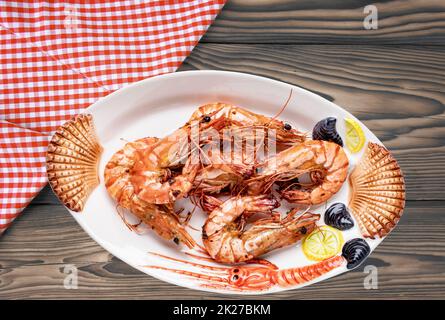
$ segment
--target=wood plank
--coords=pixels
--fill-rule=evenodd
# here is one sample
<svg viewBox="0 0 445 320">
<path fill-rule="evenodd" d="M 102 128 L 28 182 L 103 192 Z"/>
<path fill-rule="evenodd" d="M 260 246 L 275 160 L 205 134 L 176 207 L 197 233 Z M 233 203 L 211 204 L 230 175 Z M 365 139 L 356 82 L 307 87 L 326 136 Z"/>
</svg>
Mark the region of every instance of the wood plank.
<svg viewBox="0 0 445 320">
<path fill-rule="evenodd" d="M 4 299 L 29 298 L 101 298 L 105 299 L 118 298 L 137 298 L 180 299 L 186 297 L 192 299 L 210 298 L 215 299 L 227 297 L 183 288 L 168 284 L 139 272 L 105 251 L 88 236 L 62 206 L 54 205 L 30 205 L 0 240 L 0 297 Z M 372 298 L 386 299 L 399 298 L 442 298 L 445 293 L 445 218 L 443 214 L 445 202 L 415 202 L 407 202 L 407 209 L 398 226 L 368 259 L 365 265 L 373 265 L 378 268 L 379 286 L 378 290 L 366 290 L 363 286 L 364 277 L 363 266 L 353 271 L 301 290 L 294 290 L 272 295 L 259 296 L 263 299 L 274 298 L 319 298 L 323 299 Z M 62 283 L 66 275 L 63 271 L 67 263 L 78 267 L 79 289 L 65 290 Z"/>
<path fill-rule="evenodd" d="M 375 133 L 396 156 L 406 176 L 408 200 L 442 200 L 444 192 L 443 183 L 445 179 L 445 47 L 428 47 L 406 46 L 402 47 L 382 46 L 339 46 L 259 45 L 199 44 L 186 60 L 180 70 L 212 69 L 244 72 L 272 78 L 299 86 L 320 95 L 346 109 L 363 121 L 368 128 Z"/>
<path fill-rule="evenodd" d="M 430 44 L 443 45 L 445 38 L 445 2 L 441 0 L 372 1 L 360 0 L 332 0 L 328 1 L 318 0 L 267 0 L 259 1 L 229 0 L 202 40 L 202 42 L 223 43 L 271 43 L 328 44 Z M 375 5 L 378 11 L 378 30 L 366 30 L 363 23 L 368 13 L 364 13 L 364 8 L 370 4 Z"/>
</svg>

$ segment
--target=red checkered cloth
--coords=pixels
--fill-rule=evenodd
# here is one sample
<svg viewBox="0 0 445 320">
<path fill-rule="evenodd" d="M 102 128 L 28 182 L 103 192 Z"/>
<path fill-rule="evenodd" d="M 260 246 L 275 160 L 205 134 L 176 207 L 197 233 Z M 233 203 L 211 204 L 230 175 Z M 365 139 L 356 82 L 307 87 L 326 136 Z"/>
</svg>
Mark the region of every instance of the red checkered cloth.
<svg viewBox="0 0 445 320">
<path fill-rule="evenodd" d="M 45 156 L 47 143 L 57 127 L 102 97 L 128 84 L 148 77 L 175 71 L 197 43 L 224 4 L 225 0 L 167 1 L 132 0 L 124 1 L 78 1 L 68 0 L 63 2 L 43 1 L 0 1 L 0 197 L 0 233 L 4 231 L 47 182 L 45 168 Z"/>
</svg>

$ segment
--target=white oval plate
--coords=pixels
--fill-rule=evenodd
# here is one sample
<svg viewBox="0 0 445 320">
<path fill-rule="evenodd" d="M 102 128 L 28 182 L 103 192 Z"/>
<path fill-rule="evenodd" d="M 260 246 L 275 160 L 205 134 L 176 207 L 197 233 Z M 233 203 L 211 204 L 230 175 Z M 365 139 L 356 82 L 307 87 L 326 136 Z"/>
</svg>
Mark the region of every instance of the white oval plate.
<svg viewBox="0 0 445 320">
<path fill-rule="evenodd" d="M 104 148 L 99 167 L 101 183 L 90 196 L 82 213 L 71 212 L 73 216 L 89 235 L 104 248 L 112 254 L 140 271 L 167 282 L 193 289 L 197 289 L 221 293 L 258 294 L 277 292 L 300 287 L 326 279 L 347 271 L 344 265 L 333 270 L 311 281 L 295 286 L 282 286 L 274 285 L 264 290 L 235 290 L 229 287 L 225 288 L 202 287 L 203 281 L 178 273 L 146 267 L 147 265 L 158 266 L 201 273 L 212 273 L 212 271 L 192 266 L 188 264 L 163 258 L 149 253 L 153 252 L 190 262 L 217 266 L 209 262 L 204 262 L 184 254 L 185 249 L 180 248 L 173 243 L 165 241 L 152 232 L 141 235 L 131 231 L 126 227 L 117 213 L 115 203 L 108 195 L 103 182 L 103 173 L 106 164 L 114 153 L 124 146 L 125 142 L 148 136 L 162 137 L 183 125 L 198 106 L 206 103 L 219 101 L 234 104 L 262 114 L 273 116 L 279 111 L 288 97 L 292 88 L 293 92 L 290 102 L 279 118 L 290 123 L 301 131 L 310 131 L 319 120 L 332 115 L 337 118 L 337 129 L 344 139 L 345 128 L 343 119 L 347 117 L 355 119 L 351 114 L 325 99 L 306 90 L 282 82 L 247 74 L 219 71 L 189 71 L 169 74 L 144 80 L 126 87 L 98 101 L 86 110 L 92 114 L 100 142 Z M 304 256 L 299 243 L 270 253 L 263 257 L 282 269 L 306 266 L 315 263 Z M 349 186 L 346 182 L 339 192 L 325 204 L 311 208 L 311 212 L 322 214 L 329 205 L 335 202 L 347 203 Z M 189 224 L 199 228 L 203 225 L 206 215 L 197 210 Z M 343 232 L 344 241 L 361 236 L 357 224 L 354 228 Z M 361 125 L 368 141 L 381 143 L 375 135 L 356 119 Z M 346 149 L 352 169 L 363 153 L 351 154 Z M 380 243 L 381 239 L 367 240 L 372 250 Z M 195 239 L 201 244 L 200 232 L 188 229 Z M 222 277 L 226 281 L 231 274 L 223 272 Z M 318 224 L 323 225 L 323 217 Z"/>
</svg>

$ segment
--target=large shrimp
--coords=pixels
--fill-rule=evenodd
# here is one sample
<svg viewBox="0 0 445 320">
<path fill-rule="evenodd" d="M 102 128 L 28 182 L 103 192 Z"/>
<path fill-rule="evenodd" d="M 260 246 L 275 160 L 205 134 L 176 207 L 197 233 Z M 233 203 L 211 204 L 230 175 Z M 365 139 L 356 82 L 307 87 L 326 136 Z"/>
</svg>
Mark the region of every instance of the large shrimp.
<svg viewBox="0 0 445 320">
<path fill-rule="evenodd" d="M 194 123 L 197 127 L 193 131 L 191 123 L 187 123 L 182 127 L 166 137 L 158 140 L 156 143 L 135 153 L 135 162 L 131 169 L 130 176 L 130 180 L 138 197 L 147 202 L 157 204 L 166 204 L 171 203 L 187 195 L 193 186 L 193 182 L 198 171 L 202 166 L 199 156 L 194 158 L 190 156 L 195 150 L 199 154 L 200 146 L 207 143 L 206 139 L 212 132 L 218 134 L 220 130 L 226 126 L 226 120 L 222 117 L 217 119 L 209 121 Z M 172 178 L 171 169 L 177 169 L 182 167 L 182 173 Z"/>
<path fill-rule="evenodd" d="M 231 190 L 243 180 L 248 178 L 254 173 L 255 165 L 262 161 L 261 157 L 265 158 L 266 154 L 274 152 L 270 147 L 283 149 L 288 146 L 303 142 L 306 138 L 304 134 L 294 129 L 288 124 L 273 118 L 267 117 L 233 105 L 222 103 L 211 103 L 199 107 L 190 118 L 189 123 L 200 121 L 214 121 L 220 118 L 225 118 L 227 131 L 220 136 L 223 146 L 219 146 L 223 152 L 218 154 L 212 161 L 207 162 L 207 165 L 201 168 L 195 178 L 194 193 L 218 193 L 223 189 L 227 188 Z"/>
<path fill-rule="evenodd" d="M 254 129 L 258 129 L 262 130 L 266 129 L 274 131 L 273 138 L 276 143 L 292 145 L 306 141 L 306 135 L 298 130 L 292 128 L 290 124 L 279 120 L 274 117 L 269 117 L 255 113 L 246 109 L 229 104 L 217 102 L 203 105 L 198 108 L 192 115 L 189 121 L 198 121 L 202 119 L 209 120 L 215 119 L 223 117 L 227 120 L 232 129 L 236 130 L 235 134 L 243 134 L 243 138 L 247 138 L 246 135 L 250 133 L 255 133 Z M 266 134 L 266 139 L 273 137 Z M 243 132 L 240 131 L 244 128 Z"/>
<path fill-rule="evenodd" d="M 306 213 L 296 217 L 296 211 L 291 212 L 287 217 L 282 220 L 276 215 L 273 214 L 273 210 L 279 206 L 279 202 L 271 195 L 262 195 L 258 196 L 234 197 L 227 200 L 211 212 L 203 227 L 202 236 L 204 245 L 208 253 L 215 261 L 225 263 L 237 263 L 252 260 L 268 252 L 294 243 L 307 233 L 309 233 L 315 228 L 315 224 L 320 216 L 315 214 Z M 248 230 L 244 230 L 245 219 L 255 213 L 261 213 L 270 215 L 270 217 L 265 218 L 255 221 Z"/>
<path fill-rule="evenodd" d="M 281 185 L 279 192 L 283 198 L 292 203 L 306 204 L 313 205 L 322 203 L 326 201 L 339 191 L 347 176 L 349 162 L 347 156 L 342 147 L 332 142 L 313 140 L 309 140 L 285 150 L 268 160 L 257 168 L 259 173 L 254 177 L 247 181 L 248 191 L 250 195 L 262 194 L 270 190 L 273 184 L 278 181 Z M 308 182 L 304 182 L 304 174 L 308 174 Z"/>
<path fill-rule="evenodd" d="M 157 138 L 143 138 L 133 142 L 129 142 L 120 150 L 114 154 L 106 166 L 104 174 L 106 188 L 111 197 L 117 202 L 118 206 L 129 210 L 143 222 L 153 229 L 161 237 L 168 240 L 173 240 L 177 243 L 182 242 L 190 248 L 195 247 L 195 242 L 182 225 L 178 216 L 175 212 L 171 203 L 158 205 L 153 203 L 142 200 L 137 194 L 133 185 L 131 173 L 135 164 L 138 160 L 138 155 L 146 149 L 150 148 L 160 140 Z"/>
<path fill-rule="evenodd" d="M 283 287 L 298 286 L 314 280 L 333 270 L 346 264 L 345 258 L 339 255 L 311 265 L 299 267 L 283 269 L 275 268 L 271 265 L 248 266 L 244 265 L 228 267 L 224 266 L 212 266 L 174 258 L 155 253 L 151 253 L 169 260 L 184 264 L 189 266 L 188 270 L 183 270 L 151 265 L 145 267 L 168 271 L 195 279 L 199 281 L 201 286 L 206 288 L 219 289 L 234 291 L 261 291 L 270 289 L 276 286 Z M 200 271 L 191 271 L 190 267 L 195 268 Z"/>
</svg>

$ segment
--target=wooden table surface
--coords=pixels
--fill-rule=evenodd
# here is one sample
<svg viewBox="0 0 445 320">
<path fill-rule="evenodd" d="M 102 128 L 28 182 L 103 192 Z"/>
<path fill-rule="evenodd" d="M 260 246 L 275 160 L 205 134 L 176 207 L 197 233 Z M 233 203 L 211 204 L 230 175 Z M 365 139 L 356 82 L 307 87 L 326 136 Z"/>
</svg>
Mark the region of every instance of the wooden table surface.
<svg viewBox="0 0 445 320">
<path fill-rule="evenodd" d="M 333 299 L 362 298 L 388 299 L 399 298 L 445 298 L 445 168 L 445 4 L 444 0 L 375 1 L 379 17 L 377 30 L 365 30 L 363 26 L 363 8 L 370 3 L 358 0 L 269 0 L 229 1 L 218 18 L 179 70 L 208 69 L 240 71 L 281 80 L 312 91 L 345 108 L 364 122 L 397 157 L 406 176 L 408 199 L 404 215 L 398 226 L 372 254 L 366 263 L 378 266 L 378 290 L 365 290 L 363 267 L 303 289 L 255 297 L 262 299 L 298 299 L 321 298 Z M 163 282 L 141 273 L 106 252 L 87 235 L 46 187 L 2 237 L 0 243 L 0 298 L 54 298 L 205 299 L 236 298 L 186 289 Z M 67 263 L 78 267 L 78 289 L 66 290 L 62 282 L 67 275 L 62 271 Z"/>
</svg>

